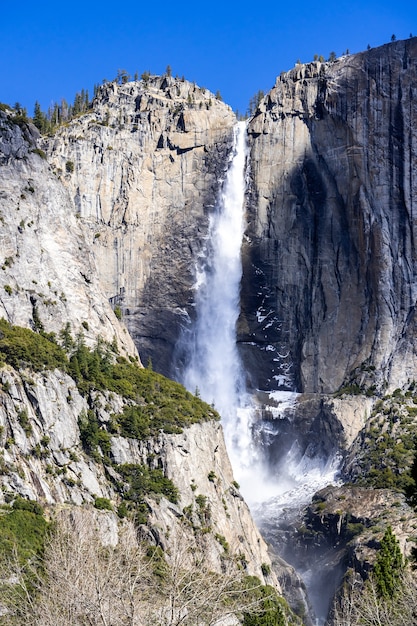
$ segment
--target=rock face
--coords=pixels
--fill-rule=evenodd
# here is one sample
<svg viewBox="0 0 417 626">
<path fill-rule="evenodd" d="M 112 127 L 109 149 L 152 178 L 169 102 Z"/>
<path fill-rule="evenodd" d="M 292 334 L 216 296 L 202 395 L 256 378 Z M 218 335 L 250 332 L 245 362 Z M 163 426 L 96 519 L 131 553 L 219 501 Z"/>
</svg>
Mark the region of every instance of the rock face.
<svg viewBox="0 0 417 626">
<path fill-rule="evenodd" d="M 393 389 L 413 378 L 416 365 L 414 339 L 415 269 L 413 204 L 416 173 L 416 111 L 414 105 L 417 44 L 414 38 L 332 62 L 301 65 L 280 76 L 248 124 L 249 149 L 248 224 L 243 250 L 243 272 L 238 339 L 249 383 L 255 389 L 293 388 L 306 393 L 331 393 L 352 382 L 365 390 Z M 60 129 L 45 145 L 49 161 L 71 194 L 80 221 L 85 227 L 106 296 L 123 310 L 124 320 L 145 362 L 151 357 L 154 368 L 171 376 L 176 343 L 182 327 L 194 317 L 195 267 L 204 247 L 208 220 L 228 162 L 235 119 L 230 108 L 196 85 L 170 77 L 151 77 L 146 81 L 101 86 L 90 112 Z M 357 398 L 353 426 L 351 409 L 334 402 L 333 411 L 341 420 L 350 442 L 363 424 L 370 400 Z"/>
<path fill-rule="evenodd" d="M 367 435 L 364 425 L 384 429 L 385 414 L 372 423 L 367 419 L 379 394 L 412 385 L 416 375 L 415 303 L 416 299 L 415 224 L 417 169 L 417 38 L 330 62 L 301 65 L 280 76 L 248 124 L 249 144 L 247 210 L 248 225 L 243 246 L 243 272 L 238 338 L 250 388 L 260 390 L 295 389 L 302 392 L 290 410 L 260 400 L 261 428 L 269 421 L 265 448 L 271 468 L 279 473 L 288 450 L 297 448 L 300 457 L 326 462 L 346 448 L 345 476 L 358 477 L 366 463 L 357 461 Z M 181 327 L 194 317 L 196 266 L 204 249 L 210 219 L 231 152 L 235 117 L 231 109 L 194 84 L 167 76 L 124 84 L 108 83 L 100 87 L 89 112 L 59 129 L 53 137 L 40 139 L 34 126 L 14 122 L 12 114 L 0 109 L 0 218 L 1 234 L 0 312 L 10 323 L 57 335 L 67 323 L 92 346 L 100 336 L 134 359 L 138 348 L 145 363 L 150 357 L 156 370 L 169 375 Z M 119 504 L 111 468 L 84 454 L 77 420 L 84 411 L 95 410 L 105 425 L 120 410 L 124 400 L 104 394 L 86 398 L 79 395 L 74 381 L 64 372 L 37 374 L 4 367 L 0 371 L 0 482 L 4 493 L 17 494 L 53 505 L 92 503 L 98 496 Z M 149 500 L 150 524 L 141 530 L 160 545 L 168 542 L 169 529 L 186 519 L 191 528 L 210 528 L 211 556 L 219 566 L 225 545 L 239 553 L 249 572 L 269 581 L 269 554 L 233 481 L 220 426 L 212 422 L 192 426 L 179 435 L 161 435 L 143 442 L 116 436 L 111 437 L 111 454 L 116 464 L 141 464 L 160 469 L 180 487 L 180 502 Z M 335 491 L 313 504 L 298 531 L 304 547 L 320 533 L 320 548 L 331 568 L 326 574 L 335 584 L 335 567 L 345 568 L 349 557 L 361 566 L 360 545 L 353 544 L 351 534 L 370 528 L 386 506 L 397 507 L 402 516 L 392 522 L 404 545 L 411 513 L 388 492 Z M 294 578 L 284 567 L 283 582 L 294 589 Z M 280 545 L 274 528 L 265 528 L 271 540 Z M 284 520 L 283 546 L 291 533 Z M 23 427 L 22 412 L 28 417 L 30 428 Z M 317 610 L 325 614 L 329 597 Z"/>
<path fill-rule="evenodd" d="M 242 292 L 242 311 L 239 330 L 243 354 L 252 373 L 254 387 L 271 388 L 271 378 L 304 392 L 333 392 L 360 371 L 370 367 L 377 371 L 374 382 L 379 388 L 385 380 L 391 389 L 414 377 L 416 366 L 415 321 L 416 279 L 415 230 L 417 134 L 416 83 L 417 39 L 413 38 L 329 63 L 313 63 L 297 66 L 277 79 L 275 86 L 263 100 L 249 124 L 251 181 L 248 202 L 248 241 L 244 247 L 244 274 Z"/>
<path fill-rule="evenodd" d="M 51 170 L 41 150 L 36 147 L 37 131 L 35 127 L 15 124 L 8 113 L 0 111 L 0 224 L 1 228 L 0 315 L 13 324 L 39 330 L 43 329 L 58 334 L 68 322 L 74 335 L 81 331 L 88 343 L 93 344 L 99 335 L 110 344 L 115 338 L 121 349 L 132 355 L 137 353 L 133 341 L 123 326 L 116 318 L 109 303 L 102 290 L 95 262 L 82 228 L 75 216 L 74 207 L 68 193 Z"/>
<path fill-rule="evenodd" d="M 412 547 L 415 522 L 415 514 L 412 508 L 407 505 L 403 496 L 386 489 L 370 489 L 353 486 L 345 486 L 337 488 L 329 487 L 318 492 L 310 505 L 300 512 L 287 508 L 279 520 L 265 520 L 260 527 L 264 535 L 297 570 L 302 573 L 304 580 L 308 581 L 309 591 L 314 610 L 318 618 L 325 620 L 334 597 L 338 591 L 348 568 L 352 568 L 366 578 L 372 568 L 385 530 L 389 524 L 401 545 L 401 551 L 408 556 Z"/>
<path fill-rule="evenodd" d="M 193 285 L 195 281 L 195 266 L 207 233 L 208 217 L 215 203 L 220 179 L 224 174 L 233 139 L 232 129 L 236 119 L 230 107 L 215 99 L 211 93 L 189 82 L 166 76 L 119 85 L 113 82 L 100 87 L 89 113 L 61 128 L 45 147 L 52 165 L 73 198 L 80 221 L 86 226 L 104 290 L 108 298 L 122 308 L 124 319 L 145 363 L 151 358 L 156 370 L 170 375 L 173 351 L 182 325 L 193 313 Z"/>
</svg>

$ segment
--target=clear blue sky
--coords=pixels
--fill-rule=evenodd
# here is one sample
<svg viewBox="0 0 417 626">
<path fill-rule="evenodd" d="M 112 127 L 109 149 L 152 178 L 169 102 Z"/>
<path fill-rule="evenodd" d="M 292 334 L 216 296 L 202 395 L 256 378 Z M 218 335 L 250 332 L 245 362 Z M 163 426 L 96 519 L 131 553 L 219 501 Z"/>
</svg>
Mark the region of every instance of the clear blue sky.
<svg viewBox="0 0 417 626">
<path fill-rule="evenodd" d="M 393 33 L 401 40 L 417 34 L 417 0 L 337 0 L 308 3 L 303 0 L 250 2 L 230 0 L 189 1 L 143 0 L 113 2 L 80 0 L 45 2 L 15 2 L 3 0 L 0 17 L 0 46 L 1 74 L 0 101 L 13 105 L 19 101 L 32 116 L 35 99 L 45 111 L 52 102 L 64 98 L 72 102 L 76 92 L 86 88 L 92 93 L 94 84 L 115 77 L 119 68 L 133 75 L 147 70 L 155 74 L 163 73 L 169 63 L 173 72 L 215 92 L 219 90 L 223 98 L 234 109 L 245 113 L 250 97 L 258 91 L 271 88 L 278 74 L 293 67 L 297 59 L 306 62 L 321 54 L 326 58 L 332 50 L 339 55 L 347 49 L 357 52 L 389 42 Z"/>
</svg>

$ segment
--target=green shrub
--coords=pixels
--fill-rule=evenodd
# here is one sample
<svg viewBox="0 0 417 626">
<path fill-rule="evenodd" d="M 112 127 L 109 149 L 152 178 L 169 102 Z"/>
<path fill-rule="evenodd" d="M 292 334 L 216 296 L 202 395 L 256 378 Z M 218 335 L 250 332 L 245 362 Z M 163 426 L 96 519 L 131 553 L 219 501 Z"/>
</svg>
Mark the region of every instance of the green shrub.
<svg viewBox="0 0 417 626">
<path fill-rule="evenodd" d="M 203 527 L 209 528 L 209 524 L 211 523 L 211 508 L 206 496 L 202 495 L 203 494 L 198 494 L 195 498 L 196 503 L 198 507 L 197 513 L 200 523 Z"/>
<path fill-rule="evenodd" d="M 411 496 L 415 477 L 412 470 L 415 447 L 414 433 L 415 429 L 413 406 L 408 406 L 410 400 L 397 390 L 392 396 L 387 396 L 376 403 L 366 428 L 361 434 L 361 444 L 355 459 L 355 482 L 360 485 L 378 488 L 389 488 L 402 491 Z"/>
<path fill-rule="evenodd" d="M 42 149 L 38 148 L 35 148 L 31 150 L 31 152 L 36 154 L 42 158 L 42 159 L 46 160 L 46 154 Z"/>
<path fill-rule="evenodd" d="M 10 267 L 13 265 L 14 261 L 13 257 L 11 256 L 7 257 L 6 257 L 2 266 L 2 269 L 4 270 L 7 268 L 5 267 Z"/>
<path fill-rule="evenodd" d="M 266 585 L 261 585 L 259 579 L 251 576 L 246 578 L 247 595 L 251 598 L 253 598 L 254 610 L 244 614 L 243 626 L 285 626 L 288 622 L 285 615 L 290 612 L 284 599 L 278 596 L 277 592 L 272 586 Z"/>
<path fill-rule="evenodd" d="M 37 502 L 32 500 L 28 500 L 24 498 L 18 496 L 14 501 L 12 506 L 14 510 L 21 510 L 28 511 L 37 515 L 43 515 L 43 509 L 41 505 Z"/>
<path fill-rule="evenodd" d="M 154 494 L 161 494 L 174 503 L 178 503 L 179 494 L 178 490 L 170 479 L 165 477 L 161 469 L 149 469 L 147 466 L 134 464 L 123 464 L 115 467 L 117 471 L 127 483 L 129 488 L 124 494 L 125 499 L 135 502 L 142 502 L 145 495 Z"/>
<path fill-rule="evenodd" d="M 108 460 L 111 449 L 110 435 L 107 431 L 101 428 L 97 418 L 93 410 L 89 409 L 87 413 L 83 412 L 78 419 L 78 423 L 80 431 L 80 437 L 84 450 L 97 461 L 100 461 L 102 456 L 106 460 Z M 102 452 L 100 456 L 99 450 Z"/>
<path fill-rule="evenodd" d="M 4 558 L 10 557 L 15 550 L 19 560 L 21 562 L 36 555 L 40 556 L 43 551 L 45 536 L 48 525 L 43 516 L 43 512 L 42 508 L 38 503 L 20 498 L 16 498 L 11 508 L 4 507 L 0 515 L 0 555 Z"/>
<path fill-rule="evenodd" d="M 28 413 L 26 408 L 24 408 L 17 413 L 17 417 L 19 422 L 27 437 L 31 435 L 32 433 L 32 427 L 29 420 Z"/>
<path fill-rule="evenodd" d="M 128 509 L 127 505 L 125 501 L 122 501 L 119 506 L 118 505 L 117 512 L 118 516 L 122 519 L 128 516 Z"/>
<path fill-rule="evenodd" d="M 0 595 L 2 607 L 7 609 L 8 605 L 13 610 L 21 600 L 19 596 L 20 590 L 16 589 L 14 583 L 2 577 L 9 563 L 16 563 L 21 569 L 22 583 L 28 593 L 32 594 L 34 590 L 33 584 L 34 576 L 42 576 L 42 560 L 46 536 L 48 529 L 48 524 L 43 516 L 41 507 L 35 502 L 28 501 L 18 497 L 11 507 L 2 505 L 0 513 Z M 8 626 L 15 622 L 8 619 L 10 615 L 0 617 L 0 623 Z M 30 562 L 30 568 L 26 567 Z M 1 615 L 5 614 L 1 611 Z"/>
<path fill-rule="evenodd" d="M 229 545 L 224 536 L 217 533 L 215 535 L 215 539 L 219 542 L 223 549 L 225 553 L 228 553 L 229 551 Z"/>
<path fill-rule="evenodd" d="M 74 171 L 74 162 L 72 161 L 67 161 L 65 166 L 67 174 L 68 173 L 73 173 Z"/>
<path fill-rule="evenodd" d="M 7 284 L 4 287 L 4 289 L 8 295 L 12 295 L 13 291 L 11 286 Z"/>
<path fill-rule="evenodd" d="M 112 505 L 109 499 L 104 497 L 96 497 L 94 502 L 94 506 L 96 509 L 103 510 L 108 510 L 112 511 L 113 509 Z"/>
<path fill-rule="evenodd" d="M 339 397 L 343 395 L 360 395 L 362 392 L 360 386 L 355 383 L 352 383 L 347 385 L 340 388 L 334 395 L 335 397 Z"/>
<path fill-rule="evenodd" d="M 200 494 L 195 497 L 195 500 L 200 509 L 204 509 L 206 506 L 207 501 L 207 497 L 203 495 Z"/>
<path fill-rule="evenodd" d="M 64 351 L 58 345 L 42 334 L 36 333 L 28 329 L 11 325 L 5 319 L 0 319 L 0 353 L 2 353 L 2 359 L 8 364 L 18 370 L 23 367 L 30 367 L 36 371 L 41 371 L 45 369 L 65 369 L 67 365 L 67 358 Z"/>
<path fill-rule="evenodd" d="M 348 522 L 346 526 L 346 531 L 347 537 L 349 540 L 356 536 L 360 534 L 365 530 L 365 526 L 363 523 L 357 522 Z"/>
<path fill-rule="evenodd" d="M 261 566 L 261 570 L 264 577 L 269 576 L 271 573 L 271 569 L 270 565 L 266 564 L 267 563 L 262 563 Z"/>
</svg>

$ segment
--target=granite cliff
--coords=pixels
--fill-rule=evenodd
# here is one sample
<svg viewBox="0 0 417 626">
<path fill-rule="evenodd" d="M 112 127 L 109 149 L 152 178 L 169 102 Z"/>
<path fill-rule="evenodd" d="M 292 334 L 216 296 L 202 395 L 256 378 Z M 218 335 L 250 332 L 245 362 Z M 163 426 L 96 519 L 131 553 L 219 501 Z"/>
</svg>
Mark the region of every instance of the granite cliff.
<svg viewBox="0 0 417 626">
<path fill-rule="evenodd" d="M 278 77 L 272 90 L 266 95 L 249 124 L 250 150 L 250 182 L 248 200 L 248 239 L 244 247 L 244 271 L 240 337 L 255 387 L 268 388 L 273 385 L 272 376 L 283 377 L 284 383 L 307 393 L 332 393 L 352 381 L 365 388 L 394 389 L 415 376 L 416 364 L 415 325 L 416 275 L 415 236 L 416 140 L 416 75 L 417 39 L 413 38 L 362 53 L 343 57 L 333 62 L 299 65 Z M 277 350 L 266 350 L 269 344 Z"/>
<path fill-rule="evenodd" d="M 71 199 L 46 162 L 44 153 L 36 146 L 40 135 L 34 126 L 14 124 L 10 115 L 0 111 L 0 156 L 1 178 L 0 202 L 1 238 L 0 315 L 13 324 L 38 330 L 42 328 L 57 334 L 69 322 L 73 333 L 83 332 L 87 342 L 93 343 L 99 334 L 107 341 L 112 342 L 114 338 L 126 354 L 138 355 L 131 337 L 115 317 L 111 307 L 102 289 L 94 258 L 83 230 L 75 216 Z"/>
<path fill-rule="evenodd" d="M 255 389 L 291 388 L 314 396 L 320 413 L 323 402 L 341 423 L 343 446 L 349 446 L 363 425 L 372 392 L 384 393 L 412 381 L 415 369 L 414 310 L 415 298 L 414 203 L 416 144 L 415 106 L 416 37 L 329 62 L 300 65 L 280 75 L 248 124 L 248 185 L 246 207 L 248 225 L 243 246 L 243 272 L 238 340 L 250 386 Z M 167 76 L 123 84 L 109 83 L 100 88 L 90 111 L 61 129 L 43 145 L 53 169 L 69 191 L 88 236 L 105 294 L 120 310 L 145 364 L 150 357 L 156 370 L 171 376 L 176 344 L 182 328 L 194 318 L 195 273 L 207 233 L 208 217 L 218 192 L 218 181 L 224 177 L 232 144 L 233 112 L 206 90 L 188 82 Z M 352 387 L 370 395 L 341 402 L 321 396 Z"/>
<path fill-rule="evenodd" d="M 182 326 L 193 313 L 193 287 L 195 280 L 195 266 L 207 234 L 208 216 L 218 192 L 218 180 L 224 176 L 233 140 L 234 115 L 230 108 L 205 89 L 186 81 L 165 76 L 124 84 L 108 83 L 100 88 L 90 111 L 59 130 L 45 146 L 52 167 L 69 191 L 76 208 L 76 214 L 86 228 L 106 296 L 122 309 L 125 323 L 136 344 L 140 346 L 142 359 L 145 364 L 151 359 L 156 370 L 171 375 L 172 354 Z"/>
<path fill-rule="evenodd" d="M 416 96 L 417 38 L 413 38 L 329 62 L 300 65 L 280 75 L 248 124 L 250 152 L 247 204 L 248 226 L 243 247 L 244 268 L 238 338 L 253 388 L 269 390 L 277 387 L 301 390 L 291 410 L 264 406 L 264 418 L 269 426 L 263 439 L 271 465 L 281 471 L 290 452 L 296 445 L 301 468 L 315 459 L 319 466 L 340 452 L 343 479 L 366 486 L 354 494 L 330 489 L 298 520 L 290 508 L 277 525 L 264 515 L 259 520 L 266 537 L 300 569 L 320 560 L 321 580 L 312 580 L 309 591 L 316 596 L 316 611 L 325 618 L 330 600 L 323 594 L 349 566 L 363 573 L 370 569 L 381 537 L 365 531 L 383 521 L 373 509 L 373 498 L 379 499 L 383 518 L 395 528 L 407 553 L 406 540 L 413 541 L 415 514 L 401 499 L 379 489 L 386 487 L 403 490 L 415 449 L 409 435 L 415 430 L 414 410 L 416 366 L 415 314 L 416 290 L 415 218 L 416 192 Z M 354 524 L 342 542 L 328 527 L 324 532 L 329 552 L 317 535 L 329 521 L 326 515 L 327 500 L 339 501 L 335 508 Z M 296 535 L 289 541 L 287 533 L 296 528 Z M 389 507 L 394 500 L 401 514 Z M 301 536 L 299 558 L 295 547 Z M 399 517 L 408 528 L 402 530 Z"/>
</svg>

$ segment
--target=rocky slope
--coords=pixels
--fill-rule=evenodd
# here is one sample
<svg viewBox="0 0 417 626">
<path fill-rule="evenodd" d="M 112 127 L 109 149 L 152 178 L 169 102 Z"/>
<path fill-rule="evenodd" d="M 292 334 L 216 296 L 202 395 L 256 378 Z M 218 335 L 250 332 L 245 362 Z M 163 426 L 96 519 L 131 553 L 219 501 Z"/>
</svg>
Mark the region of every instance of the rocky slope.
<svg viewBox="0 0 417 626">
<path fill-rule="evenodd" d="M 414 450 L 409 434 L 415 430 L 413 401 L 416 372 L 415 310 L 416 292 L 415 220 L 417 160 L 415 91 L 417 63 L 417 38 L 329 62 L 300 65 L 278 77 L 274 88 L 264 97 L 249 124 L 250 165 L 247 201 L 248 226 L 243 247 L 244 269 L 238 337 L 252 387 L 268 390 L 277 388 L 302 390 L 290 409 L 268 400 L 263 404 L 264 446 L 272 470 L 284 475 L 295 447 L 300 468 L 309 465 L 324 467 L 328 459 L 341 452 L 343 478 L 369 487 L 351 494 L 329 490 L 322 505 L 311 508 L 309 522 L 300 521 L 294 535 L 295 511 L 288 510 L 281 521 L 262 519 L 262 530 L 275 547 L 301 571 L 305 570 L 317 615 L 325 618 L 331 597 L 349 565 L 363 574 L 371 568 L 381 531 L 391 522 L 406 552 L 415 534 L 415 514 L 399 496 L 381 487 L 405 490 Z M 329 521 L 327 504 L 341 499 L 332 509 L 343 512 L 346 528 Z M 327 598 L 322 589 L 331 590 Z"/>
<path fill-rule="evenodd" d="M 345 455 L 344 478 L 359 481 L 377 469 L 391 488 L 410 461 L 413 448 L 403 442 L 413 428 L 416 351 L 414 326 L 415 286 L 414 216 L 416 179 L 416 38 L 327 63 L 302 64 L 281 75 L 248 124 L 249 176 L 246 205 L 248 225 L 243 246 L 243 272 L 238 338 L 251 390 L 296 389 L 301 392 L 290 409 L 257 390 L 260 438 L 273 473 L 287 464 L 287 453 L 297 447 L 300 459 L 324 464 L 340 451 Z M 3 256 L 0 277 L 0 313 L 11 323 L 58 336 L 69 322 L 73 337 L 82 334 L 88 346 L 95 347 L 98 336 L 135 361 L 138 349 L 145 364 L 150 357 L 156 370 L 170 374 L 180 330 L 193 319 L 195 271 L 206 241 L 208 221 L 230 157 L 235 118 L 230 108 L 196 85 L 167 76 L 124 84 L 110 83 L 101 86 L 89 112 L 59 129 L 53 137 L 39 139 L 34 127 L 13 123 L 9 113 L 0 111 L 0 215 Z M 13 370 L 10 365 L 1 368 L 0 438 L 4 449 L 0 464 L 3 499 L 16 493 L 54 505 L 91 503 L 102 497 L 116 509 L 121 502 L 119 469 L 127 464 L 159 469 L 180 488 L 177 504 L 164 497 L 147 499 L 150 523 L 141 530 L 164 546 L 171 527 L 181 523 L 208 533 L 213 561 L 219 564 L 226 545 L 240 553 L 250 573 L 265 575 L 271 561 L 233 481 L 218 423 L 198 423 L 178 434 L 154 435 L 144 444 L 113 431 L 113 421 L 127 400 L 103 391 L 83 395 L 67 369 L 44 373 Z M 364 572 L 373 546 L 375 522 L 389 505 L 398 510 L 391 522 L 403 541 L 413 532 L 412 514 L 401 499 L 387 491 L 329 491 L 307 511 L 297 533 L 304 549 L 317 539 L 324 569 L 353 565 Z M 109 449 L 86 452 L 78 420 L 83 414 L 93 415 Z M 396 387 L 411 395 L 407 406 L 395 407 L 397 395 Z M 283 583 L 294 589 L 294 580 L 284 568 Z M 266 528 L 269 538 L 282 548 L 273 528 Z M 126 327 L 113 314 L 121 311 Z M 366 534 L 358 540 L 358 524 Z M 290 532 L 284 528 L 284 543 Z"/>
<path fill-rule="evenodd" d="M 262 534 L 280 551 L 281 555 L 294 565 L 308 583 L 310 598 L 317 616 L 324 624 L 334 598 L 339 592 L 347 572 L 355 572 L 365 579 L 372 570 L 384 532 L 389 525 L 400 543 L 402 553 L 408 556 L 415 543 L 416 523 L 415 511 L 405 502 L 404 496 L 386 489 L 371 489 L 350 485 L 335 488 L 329 487 L 320 491 L 315 495 L 311 504 L 300 511 L 287 508 L 277 521 L 265 518 L 261 524 Z"/>
<path fill-rule="evenodd" d="M 272 376 L 284 377 L 284 383 L 306 392 L 332 392 L 358 375 L 364 385 L 394 389 L 416 376 L 415 320 L 416 278 L 415 232 L 417 125 L 415 101 L 416 93 L 417 39 L 412 38 L 362 53 L 343 57 L 332 63 L 313 63 L 298 66 L 278 77 L 274 88 L 265 96 L 248 127 L 250 142 L 250 186 L 248 202 L 248 240 L 244 248 L 244 271 L 240 341 L 256 387 L 267 388 L 273 385 Z M 367 380 L 364 374 L 372 370 L 374 374 Z"/>
<path fill-rule="evenodd" d="M 106 428 L 114 415 L 120 412 L 125 402 L 121 397 L 98 393 L 88 397 L 81 396 L 73 379 L 61 372 L 39 373 L 27 371 L 20 374 L 6 365 L 1 371 L 0 410 L 1 451 L 0 458 L 0 504 L 16 494 L 49 506 L 94 504 L 98 498 L 105 498 L 116 511 L 123 499 L 122 480 L 118 467 L 130 464 L 162 469 L 164 475 L 173 481 L 180 494 L 178 502 L 174 503 L 163 497 L 148 497 L 149 521 L 143 528 L 146 538 L 167 548 L 170 534 L 182 520 L 189 519 L 189 534 L 193 534 L 192 528 L 207 527 L 206 534 L 210 540 L 213 564 L 218 569 L 226 544 L 231 552 L 241 555 L 247 564 L 248 573 L 262 577 L 262 564 L 271 564 L 266 545 L 256 528 L 234 480 L 224 443 L 222 429 L 218 422 L 210 421 L 193 425 L 184 430 L 182 434 L 160 435 L 144 441 L 113 435 L 111 441 L 110 462 L 105 459 L 87 454 L 80 436 L 79 418 L 92 407 L 102 428 Z M 271 573 L 270 582 L 277 582 Z"/>
<path fill-rule="evenodd" d="M 248 125 L 249 153 L 249 181 L 246 206 L 248 225 L 243 246 L 243 274 L 238 339 L 249 382 L 254 389 L 292 388 L 307 393 L 333 393 L 343 386 L 354 385 L 366 393 L 390 391 L 412 380 L 416 365 L 413 327 L 415 294 L 414 226 L 413 215 L 416 153 L 414 91 L 417 45 L 415 38 L 331 62 L 300 65 L 278 77 L 274 88 L 266 95 Z M 176 344 L 182 328 L 194 317 L 195 268 L 204 246 L 209 215 L 227 164 L 235 119 L 231 109 L 194 84 L 166 76 L 126 84 L 108 83 L 99 89 L 91 111 L 62 128 L 44 145 L 53 167 L 71 194 L 80 220 L 85 224 L 106 296 L 122 308 L 124 319 L 145 363 L 151 357 L 155 369 L 171 376 Z M 321 396 L 315 402 L 324 415 L 341 422 L 344 448 L 356 437 L 372 404 L 371 396 L 341 402 Z"/>
<path fill-rule="evenodd" d="M 195 281 L 195 266 L 207 233 L 208 217 L 218 195 L 218 182 L 227 167 L 227 157 L 232 145 L 235 117 L 230 108 L 204 89 L 186 81 L 167 76 L 123 84 L 109 83 L 99 88 L 90 112 L 61 128 L 45 146 L 52 167 L 69 191 L 76 207 L 77 215 L 89 232 L 89 238 L 106 296 L 122 308 L 125 322 L 140 351 L 144 364 L 151 358 L 155 368 L 165 374 L 170 374 L 173 350 L 182 326 L 193 316 L 193 285 Z"/>
</svg>

